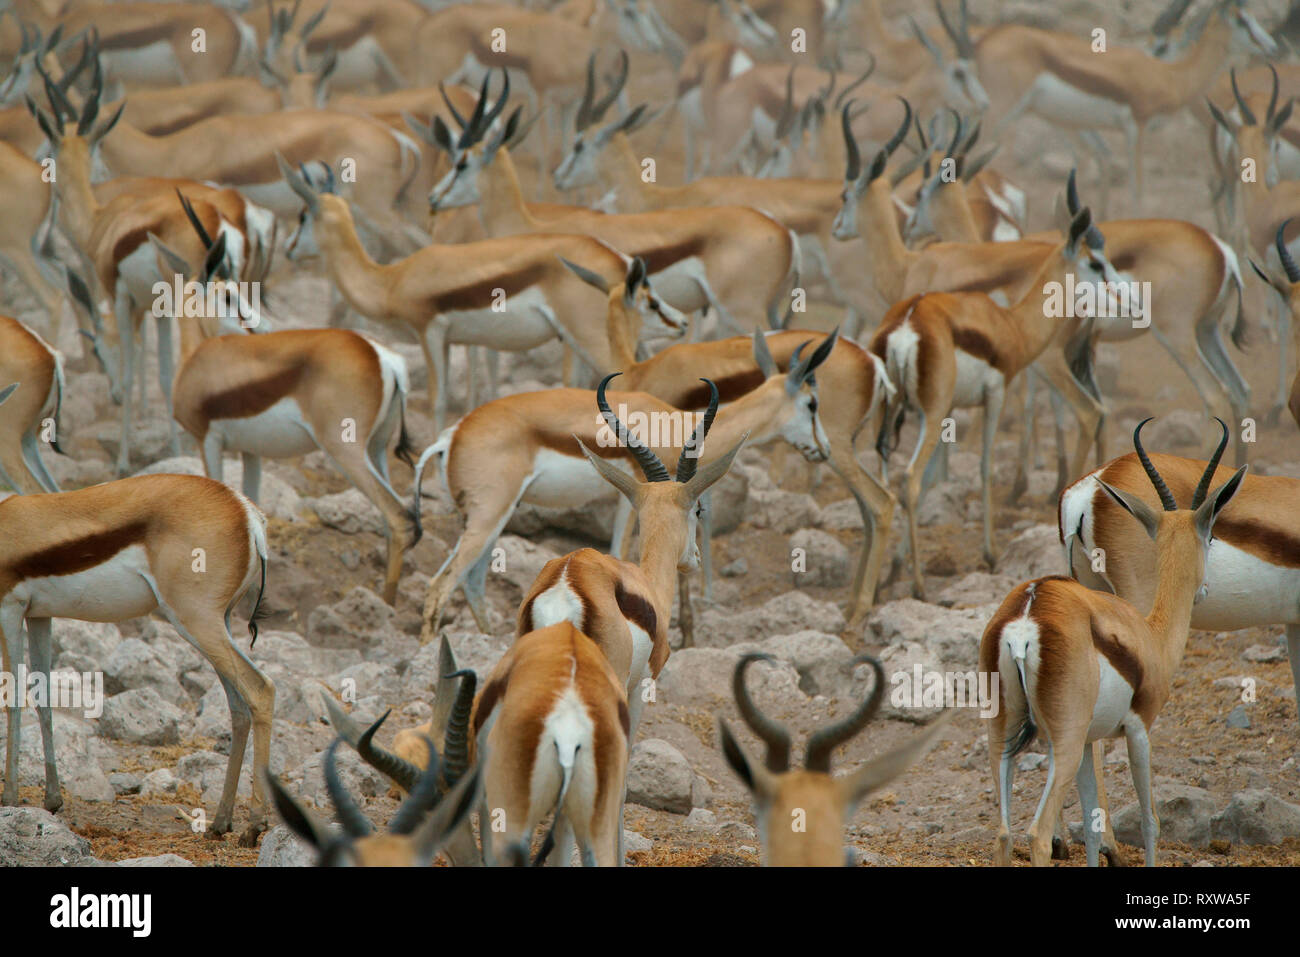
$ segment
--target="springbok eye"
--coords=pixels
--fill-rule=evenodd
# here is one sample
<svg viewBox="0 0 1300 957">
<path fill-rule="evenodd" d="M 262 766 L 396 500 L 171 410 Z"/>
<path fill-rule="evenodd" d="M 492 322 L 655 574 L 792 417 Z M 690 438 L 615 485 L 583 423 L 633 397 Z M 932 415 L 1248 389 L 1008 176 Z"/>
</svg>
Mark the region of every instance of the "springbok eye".
<svg viewBox="0 0 1300 957">
<path fill-rule="evenodd" d="M 818 408 L 818 401 L 816 396 L 812 396 L 809 400 L 808 406 L 811 413 L 816 413 Z"/>
<path fill-rule="evenodd" d="M 652 296 L 647 299 L 647 304 L 650 309 L 657 312 L 660 308 L 660 304 L 658 300 Z"/>
<path fill-rule="evenodd" d="M 467 159 L 462 158 L 457 161 L 456 166 L 457 171 L 464 171 L 467 167 Z"/>
</svg>

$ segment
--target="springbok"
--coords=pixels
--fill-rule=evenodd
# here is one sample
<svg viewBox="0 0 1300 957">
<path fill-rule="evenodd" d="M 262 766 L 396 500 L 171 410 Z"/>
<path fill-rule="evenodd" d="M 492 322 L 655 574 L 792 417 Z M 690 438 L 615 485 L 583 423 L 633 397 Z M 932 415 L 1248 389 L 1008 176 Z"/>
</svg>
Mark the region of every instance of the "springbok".
<svg viewBox="0 0 1300 957">
<path fill-rule="evenodd" d="M 741 718 L 766 746 L 764 762 L 757 762 L 741 747 L 725 720 L 718 718 L 723 756 L 752 796 L 765 866 L 839 866 L 846 863 L 842 828 L 864 797 L 889 782 L 923 757 L 937 741 L 953 714 L 949 711 L 903 745 L 873 759 L 847 776 L 832 777 L 831 762 L 835 749 L 860 734 L 878 710 L 885 690 L 885 676 L 879 661 L 865 654 L 854 659 L 853 664 L 870 664 L 874 674 L 873 691 L 851 714 L 814 732 L 808 739 L 804 769 L 790 770 L 791 744 L 789 730 L 756 707 L 745 683 L 746 669 L 757 660 L 774 660 L 767 654 L 749 653 L 740 657 L 733 674 L 733 693 Z M 804 823 L 802 829 L 791 825 L 795 817 Z"/>
<path fill-rule="evenodd" d="M 0 481 L 18 493 L 59 492 L 59 487 L 41 460 L 38 443 L 47 423 L 52 424 L 50 446 L 58 453 L 57 419 L 65 387 L 63 356 L 40 336 L 17 320 L 0 315 L 0 382 L 8 399 L 14 391 L 19 392 L 0 413 Z"/>
<path fill-rule="evenodd" d="M 575 388 L 510 395 L 482 405 L 442 433 L 422 454 L 416 471 L 415 493 L 418 498 L 425 466 L 436 455 L 440 460 L 443 481 L 465 522 L 464 532 L 430 583 L 420 641 L 427 644 L 437 633 L 453 592 L 462 587 L 479 629 L 490 632 L 484 589 L 494 542 L 520 502 L 552 507 L 577 507 L 609 493 L 608 480 L 587 461 L 583 446 L 626 470 L 635 462 L 645 475 L 662 481 L 667 473 L 659 463 L 685 446 L 692 414 L 642 392 L 605 393 L 608 375 L 594 397 L 601 412 L 592 416 L 593 393 Z M 731 446 L 747 433 L 755 445 L 783 437 L 811 461 L 825 460 L 828 442 L 818 415 L 818 389 L 813 373 L 828 357 L 834 342 L 829 336 L 812 354 L 791 363 L 790 373 L 773 375 L 762 384 L 719 411 L 711 429 L 717 443 L 703 453 L 698 464 L 703 468 L 719 457 L 711 449 Z M 625 430 L 610 425 L 604 411 L 611 402 L 644 433 L 627 440 Z M 694 542 L 695 517 L 692 512 L 690 542 Z"/>
<path fill-rule="evenodd" d="M 1163 509 L 1153 509 L 1143 498 L 1095 478 L 1096 486 L 1140 524 L 1153 543 L 1141 574 L 1154 577 L 1148 613 L 1121 597 L 1093 590 L 1065 576 L 1051 576 L 1020 584 L 1004 600 L 982 634 L 979 670 L 998 679 L 998 708 L 986 721 L 991 768 L 1002 817 L 995 849 L 995 864 L 1011 864 L 1010 808 L 1016 757 L 1040 734 L 1048 741 L 1049 768 L 1046 787 L 1031 826 L 1031 860 L 1034 866 L 1049 866 L 1053 833 L 1073 774 L 1079 790 L 1088 866 L 1098 866 L 1102 832 L 1096 825 L 1099 796 L 1094 742 L 1124 734 L 1139 804 L 1146 865 L 1154 866 L 1159 825 L 1152 801 L 1149 729 L 1170 695 L 1173 676 L 1183 658 L 1194 607 L 1210 595 L 1206 557 L 1218 516 L 1240 488 L 1247 469 L 1245 465 L 1210 493 L 1218 456 L 1206 466 L 1192 494 L 1189 509 L 1178 509 L 1176 498 L 1140 444 L 1140 432 L 1147 419 L 1134 430 L 1135 453 Z"/>
<path fill-rule="evenodd" d="M 52 659 L 51 619 L 56 617 L 115 622 L 159 612 L 212 664 L 225 691 L 231 712 L 232 735 L 224 790 L 207 834 L 219 836 L 231 831 L 234 803 L 250 727 L 253 733 L 253 787 L 249 826 L 240 838 L 240 846 L 253 846 L 266 825 L 261 775 L 268 765 L 275 687 L 235 643 L 228 624 L 235 607 L 253 587 L 259 589 L 249 629 L 255 641 L 257 610 L 264 592 L 267 557 L 265 518 L 249 500 L 218 482 L 198 476 L 159 474 L 128 478 L 75 491 L 38 495 L 16 495 L 0 501 L 0 539 L 9 544 L 0 560 L 0 630 L 3 634 L 3 667 L 10 675 L 21 661 L 25 623 L 32 669 L 49 683 Z M 45 747 L 45 808 L 54 812 L 62 806 L 49 697 L 35 705 Z M 9 708 L 3 805 L 17 805 L 22 706 Z"/>
</svg>

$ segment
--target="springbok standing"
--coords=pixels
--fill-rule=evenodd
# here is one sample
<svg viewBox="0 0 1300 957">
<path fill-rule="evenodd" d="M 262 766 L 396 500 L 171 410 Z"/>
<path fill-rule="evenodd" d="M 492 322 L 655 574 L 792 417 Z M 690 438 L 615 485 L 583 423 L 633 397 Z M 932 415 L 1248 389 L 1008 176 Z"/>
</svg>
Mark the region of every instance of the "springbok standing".
<svg viewBox="0 0 1300 957">
<path fill-rule="evenodd" d="M 1247 467 L 1243 466 L 1213 492 L 1209 491 L 1229 430 L 1196 484 L 1189 509 L 1179 509 L 1175 495 L 1141 446 L 1140 432 L 1147 419 L 1134 430 L 1135 453 L 1163 508 L 1158 512 L 1137 495 L 1094 479 L 1107 496 L 1139 522 L 1153 543 L 1155 576 L 1150 610 L 1145 614 L 1133 603 L 1062 576 L 1050 576 L 1019 585 L 1004 600 L 983 633 L 980 648 L 980 672 L 998 677 L 998 709 L 986 722 L 993 779 L 998 792 L 1001 818 L 994 862 L 1005 867 L 1011 863 L 1010 808 L 1016 757 L 1040 734 L 1048 741 L 1049 768 L 1046 787 L 1031 827 L 1031 859 L 1034 866 L 1049 866 L 1053 833 L 1073 773 L 1080 795 L 1088 866 L 1098 866 L 1102 837 L 1095 813 L 1099 806 L 1094 742 L 1124 734 L 1139 804 L 1146 865 L 1154 866 L 1159 826 L 1152 800 L 1149 729 L 1170 695 L 1172 678 L 1183 658 L 1194 607 L 1210 594 L 1206 557 L 1217 518 L 1241 486 Z"/>
</svg>

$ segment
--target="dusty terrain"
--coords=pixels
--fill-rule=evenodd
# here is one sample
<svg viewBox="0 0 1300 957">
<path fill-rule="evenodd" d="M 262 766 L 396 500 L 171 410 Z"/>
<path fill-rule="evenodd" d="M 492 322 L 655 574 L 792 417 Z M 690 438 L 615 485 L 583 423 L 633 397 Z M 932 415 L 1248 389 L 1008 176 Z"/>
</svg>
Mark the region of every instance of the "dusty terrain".
<svg viewBox="0 0 1300 957">
<path fill-rule="evenodd" d="M 435 478 L 426 481 L 426 537 L 409 555 L 396 611 L 363 640 L 338 635 L 316 611 L 348 601 L 358 588 L 377 590 L 384 542 L 361 519 L 353 532 L 325 525 L 308 504 L 271 517 L 267 635 L 285 631 L 304 638 L 314 651 L 310 673 L 275 672 L 281 701 L 304 702 L 297 686 L 312 678 L 339 692 L 332 679 L 353 668 L 357 709 L 371 716 L 395 708 L 383 738 L 427 718 L 430 700 L 412 677 L 424 589 L 458 534 L 459 522 Z M 1278 627 L 1225 634 L 1194 633 L 1170 700 L 1151 735 L 1156 789 L 1174 782 L 1208 791 L 1217 814 L 1243 789 L 1265 789 L 1283 801 L 1300 805 L 1300 729 L 1286 656 L 1243 657 L 1251 648 L 1281 648 Z M 869 864 L 987 866 L 998 817 L 981 721 L 969 710 L 962 712 L 926 759 L 857 810 L 844 836 Z M 843 523 L 848 493 L 830 471 L 810 469 L 790 450 L 746 450 L 741 463 L 799 499 L 756 507 L 752 474 L 745 522 L 715 542 L 715 571 L 744 560 L 744 573 L 716 576 L 713 605 L 705 604 L 695 581 L 697 646 L 713 649 L 708 626 L 796 590 L 817 603 L 819 621 L 848 610 L 847 588 L 810 585 L 791 572 L 790 533 L 804 526 L 825 530 L 856 557 L 862 532 Z M 645 713 L 638 740 L 661 739 L 676 747 L 707 785 L 706 814 L 686 815 L 630 804 L 625 827 L 649 839 L 649 849 L 630 851 L 631 864 L 735 866 L 759 861 L 748 798 L 717 749 L 717 715 L 739 725 L 725 682 L 712 700 L 678 699 L 666 687 Z M 195 833 L 180 812 L 215 808 L 211 775 L 178 775 L 174 791 L 91 801 L 68 793 L 60 816 L 104 862 L 171 852 L 197 864 L 253 865 L 259 853 Z M 1110 409 L 1110 453 L 1123 452 L 1136 419 L 1180 412 L 1192 427 L 1161 432 L 1179 441 L 1160 450 L 1201 456 L 1206 424 L 1190 382 L 1148 336 L 1106 351 L 1100 364 Z M 920 531 L 930 599 L 971 573 L 988 571 L 980 557 L 977 419 L 962 415 L 948 483 L 932 491 L 934 521 Z M 1190 116 L 1180 114 L 1147 138 L 1145 214 L 1175 216 L 1214 228 L 1208 204 L 1204 133 Z M 116 412 L 97 371 L 73 372 L 61 439 L 71 458 L 46 457 L 65 489 L 108 479 L 116 446 Z M 1037 121 L 1025 119 L 994 164 L 1029 192 L 1031 230 L 1051 227 L 1053 203 L 1072 161 L 1063 137 Z M 1050 417 L 1045 402 L 1039 410 L 1040 451 L 1029 494 L 1014 508 L 1002 504 L 1015 458 L 1020 416 L 1008 402 L 997 455 L 996 528 L 1002 549 L 1024 530 L 1055 522 Z M 213 679 L 187 686 L 178 743 L 152 747 L 115 741 L 93 750 L 103 774 L 143 777 L 200 750 L 222 753 L 225 744 L 196 713 Z M 332 739 L 327 727 L 297 706 L 277 718 L 272 767 L 322 807 L 318 753 Z M 448 631 L 462 659 L 483 672 L 506 645 L 521 587 L 514 569 L 489 576 L 488 591 L 498 626 L 490 637 L 478 636 L 462 599 L 455 600 Z M 1250 347 L 1231 354 L 1254 389 L 1253 414 L 1261 417 L 1274 399 L 1277 347 L 1270 341 L 1262 287 L 1246 267 L 1247 309 L 1255 327 Z M 1257 847 L 1220 840 L 1199 847 L 1161 837 L 1163 864 L 1300 865 L 1300 839 Z M 285 326 L 319 324 L 328 306 L 328 287 L 307 270 L 282 266 L 271 285 L 272 310 Z M 1110 26 L 1113 44 L 1136 38 L 1161 4 L 1143 0 L 1121 4 L 1061 3 L 1057 25 L 1086 32 L 1097 20 Z M 758 701 L 791 726 L 798 748 L 807 732 L 855 703 L 849 693 L 763 696 Z M 1249 456 L 1253 469 L 1300 478 L 1300 430 L 1286 417 L 1274 427 L 1261 426 Z M 304 500 L 344 492 L 347 484 L 317 456 L 268 464 L 267 474 Z M 917 732 L 914 722 L 882 717 L 839 753 L 835 766 L 846 769 Z M 572 533 L 584 524 L 572 518 L 558 522 L 517 519 L 510 528 L 550 554 L 608 542 Z M 531 357 L 504 357 L 505 392 L 556 381 L 558 351 L 544 348 Z M 1017 774 L 1014 813 L 1017 859 L 1028 860 L 1024 834 L 1046 778 L 1045 764 Z M 150 371 L 149 405 L 139 429 L 138 466 L 166 457 L 161 403 Z M 1105 780 L 1113 813 L 1135 802 L 1122 742 L 1109 744 Z M 396 805 L 376 775 L 344 762 L 372 820 L 385 821 Z M 425 405 L 418 349 L 405 349 L 417 383 L 408 421 L 420 448 L 435 438 Z M 1111 216 L 1127 216 L 1121 139 L 1108 136 L 1116 151 L 1111 177 Z M 39 807 L 42 796 L 35 751 L 23 760 L 24 801 Z M 870 623 L 864 633 L 842 635 L 850 651 L 882 652 L 887 644 Z M 662 100 L 668 76 L 634 72 L 634 94 Z M 158 624 L 124 622 L 120 635 L 170 647 Z M 782 510 L 806 505 L 805 494 L 819 506 L 811 521 L 785 526 Z M 800 324 L 828 330 L 840 317 L 815 304 Z M 261 641 L 249 652 L 254 663 L 281 663 L 274 641 Z M 671 177 L 679 159 L 675 135 L 662 149 L 661 176 Z M 1275 23 L 1283 3 L 1251 4 L 1263 23 Z M 464 358 L 456 349 L 452 396 L 464 395 Z M 881 590 L 880 605 L 909 596 L 901 580 Z M 1086 166 L 1081 181 L 1085 203 L 1095 194 L 1095 173 Z M 410 470 L 394 460 L 395 482 L 406 495 Z M 1243 703 L 1239 680 L 1255 678 L 1256 700 Z M 1035 551 L 1036 575 L 1063 570 Z M 1229 727 L 1228 715 L 1243 705 L 1250 727 Z M 1017 2 L 1000 8 L 1003 19 L 1040 5 Z M 248 648 L 242 617 L 236 617 L 236 641 Z M 1141 863 L 1140 849 L 1124 845 L 1127 863 Z M 25 754 L 39 735 L 28 717 Z M 865 683 L 847 676 L 843 689 L 861 692 Z M 971 4 L 985 23 L 993 4 Z M 1075 844 L 1069 864 L 1083 864 L 1082 846 Z M 528 550 L 518 541 L 507 550 L 512 560 Z M 1077 797 L 1071 796 L 1066 817 L 1078 818 Z M 638 148 L 651 149 L 658 134 L 653 129 Z M 741 741 L 754 753 L 756 740 L 744 730 Z M 970 604 L 997 602 L 1001 596 L 988 593 Z M 248 811 L 241 796 L 236 829 Z M 760 642 L 777 632 L 740 636 Z M 901 448 L 911 450 L 910 427 Z"/>
</svg>

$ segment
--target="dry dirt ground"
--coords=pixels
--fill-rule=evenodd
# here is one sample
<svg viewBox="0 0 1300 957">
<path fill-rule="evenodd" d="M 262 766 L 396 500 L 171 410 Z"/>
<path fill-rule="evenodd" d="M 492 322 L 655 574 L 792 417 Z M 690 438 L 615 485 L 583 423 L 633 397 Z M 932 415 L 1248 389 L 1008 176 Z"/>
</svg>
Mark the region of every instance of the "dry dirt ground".
<svg viewBox="0 0 1300 957">
<path fill-rule="evenodd" d="M 1300 803 L 1300 731 L 1287 663 L 1245 664 L 1240 656 L 1249 646 L 1277 643 L 1280 627 L 1225 634 L 1195 633 L 1152 738 L 1155 775 L 1208 789 L 1220 809 L 1238 789 L 1262 786 L 1290 803 Z M 974 711 L 960 713 L 929 757 L 862 806 L 850 821 L 845 840 L 867 852 L 870 863 L 983 866 L 989 863 L 997 816 L 983 731 Z M 377 587 L 383 541 L 367 532 L 344 536 L 308 517 L 297 523 L 271 522 L 270 627 L 304 633 L 312 608 L 337 601 L 355 586 Z M 198 794 L 183 791 L 174 802 L 123 796 L 108 805 L 69 799 L 60 816 L 106 860 L 173 852 L 199 864 L 252 865 L 257 853 L 193 834 L 176 807 L 195 808 Z M 747 797 L 717 749 L 716 714 L 736 715 L 720 687 L 718 708 L 683 707 L 665 699 L 647 709 L 639 738 L 666 738 L 710 784 L 717 821 L 753 824 Z M 1180 114 L 1148 137 L 1146 214 L 1182 217 L 1213 229 L 1207 197 L 1204 136 L 1193 120 Z M 1199 406 L 1189 382 L 1148 336 L 1111 350 L 1114 371 L 1108 394 L 1113 424 Z M 653 848 L 630 854 L 630 862 L 645 865 L 726 865 L 758 863 L 754 839 L 691 828 L 682 816 L 631 805 L 626 826 L 653 840 Z M 747 524 L 716 542 L 715 569 L 743 556 L 748 573 L 718 581 L 717 598 L 724 609 L 745 610 L 792 588 L 787 535 Z M 1052 205 L 1072 161 L 1061 136 L 1035 120 L 1025 119 L 994 164 L 1028 190 L 1032 230 L 1050 227 Z M 978 522 L 923 528 L 920 547 L 934 589 L 982 567 Z M 454 515 L 438 516 L 408 560 L 398 619 L 409 634 L 417 634 L 422 585 L 440 564 L 459 527 Z M 1254 389 L 1254 413 L 1261 416 L 1272 399 L 1276 359 L 1265 328 L 1262 290 L 1247 268 L 1247 310 L 1257 322 L 1252 347 L 1234 356 Z M 1300 845 L 1198 849 L 1162 840 L 1160 850 L 1164 864 L 1300 865 Z M 1133 27 L 1151 23 L 1159 4 L 1146 0 L 1116 4 L 1061 3 L 1059 25 L 1080 31 L 1119 21 L 1131 29 L 1112 29 L 1112 44 L 1134 38 Z M 282 272 L 274 306 L 294 324 L 319 323 L 327 305 L 324 282 Z M 791 454 L 771 468 L 781 489 L 810 492 L 823 507 L 847 496 L 835 477 L 823 469 L 818 479 Z M 835 765 L 847 768 L 902 741 L 917 729 L 904 721 L 878 720 L 841 752 Z M 1261 430 L 1250 458 L 1267 466 L 1300 462 L 1300 431 L 1288 420 Z M 1040 488 L 1016 507 L 996 505 L 998 538 L 1003 546 L 1023 524 L 1055 522 L 1054 504 Z M 1026 859 L 1025 830 L 1047 775 L 1044 767 L 1017 774 L 1014 815 L 1018 859 Z M 212 742 L 189 740 L 171 748 L 120 748 L 123 771 L 173 767 L 178 757 Z M 1249 709 L 1250 729 L 1230 729 L 1224 718 L 1240 701 L 1238 691 L 1214 686 L 1216 679 L 1248 673 L 1257 679 L 1261 694 Z M 114 423 L 116 411 L 103 402 L 97 421 L 82 424 L 65 444 L 80 458 L 107 462 L 106 445 L 89 434 Z M 345 482 L 328 468 L 300 468 L 292 461 L 278 471 L 305 495 L 343 491 Z M 1112 811 L 1135 801 L 1122 745 L 1112 744 L 1105 774 Z M 816 713 L 780 713 L 800 742 L 810 729 L 853 703 L 821 701 Z M 532 362 L 507 363 L 506 390 L 556 367 L 554 352 Z M 1127 215 L 1121 140 L 1108 136 L 1117 153 L 1111 174 L 1112 216 Z M 435 438 L 418 388 L 409 419 L 418 445 Z M 662 101 L 668 78 L 634 71 L 634 93 Z M 1013 462 L 1019 425 L 1008 403 L 998 460 Z M 549 531 L 539 539 L 559 551 L 597 542 Z M 365 809 L 374 820 L 384 821 L 395 805 L 390 796 L 371 798 Z M 503 586 L 491 579 L 490 596 L 504 622 L 510 610 Z M 815 307 L 805 319 L 808 326 L 828 329 L 838 317 Z M 844 589 L 808 588 L 811 596 L 848 606 Z M 1277 21 L 1281 2 L 1251 4 L 1265 24 Z M 670 182 L 678 156 L 670 138 L 659 173 Z M 978 433 L 964 425 L 958 438 L 961 449 L 978 452 Z M 1109 448 L 1122 452 L 1128 439 L 1112 424 Z M 856 555 L 860 532 L 834 533 Z M 907 588 L 899 582 L 884 590 L 882 601 L 906 596 Z M 405 494 L 410 470 L 395 462 L 394 476 Z M 1093 195 L 1095 175 L 1087 170 L 1081 179 L 1086 201 Z M 456 628 L 471 621 L 459 599 L 453 609 Z M 855 650 L 876 650 L 853 634 L 845 638 Z M 972 3 L 973 12 L 987 20 L 992 4 Z M 40 789 L 26 788 L 24 800 L 39 806 Z M 1201 455 L 1198 444 L 1163 451 Z M 1140 863 L 1140 850 L 1124 847 L 1128 863 Z M 1050 415 L 1040 410 L 1040 432 L 1048 436 Z M 324 728 L 313 729 L 319 748 L 330 740 Z M 1082 865 L 1082 848 L 1075 844 L 1069 864 Z M 1071 796 L 1066 815 L 1078 817 L 1077 797 Z M 150 415 L 158 421 L 158 400 L 153 395 Z M 1002 11 L 1031 9 L 1023 2 Z"/>
</svg>

